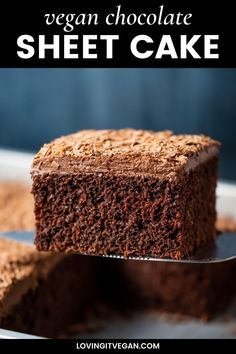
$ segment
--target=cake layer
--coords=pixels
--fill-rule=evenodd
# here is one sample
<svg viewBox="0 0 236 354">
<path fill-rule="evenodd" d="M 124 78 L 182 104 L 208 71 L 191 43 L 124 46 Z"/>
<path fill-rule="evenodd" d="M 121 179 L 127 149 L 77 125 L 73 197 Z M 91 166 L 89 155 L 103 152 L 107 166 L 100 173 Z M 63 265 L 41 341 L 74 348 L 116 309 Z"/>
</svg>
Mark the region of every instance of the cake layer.
<svg viewBox="0 0 236 354">
<path fill-rule="evenodd" d="M 39 251 L 57 250 L 97 255 L 110 254 L 129 256 L 153 256 L 179 259 L 191 254 L 215 237 L 215 193 L 219 147 L 217 142 L 203 136 L 173 135 L 169 132 L 136 131 L 128 129 L 119 131 L 85 131 L 57 139 L 50 144 L 44 146 L 35 157 L 32 168 L 33 190 L 35 201 L 36 229 L 36 245 Z"/>
<path fill-rule="evenodd" d="M 94 281 L 96 265 L 93 263 L 97 260 L 75 255 L 67 256 L 61 254 L 39 253 L 31 246 L 26 245 L 0 238 L 0 328 L 24 332 L 41 336 L 50 337 L 55 337 L 66 333 L 70 326 L 79 323 L 90 309 L 94 299 L 96 286 Z"/>
</svg>

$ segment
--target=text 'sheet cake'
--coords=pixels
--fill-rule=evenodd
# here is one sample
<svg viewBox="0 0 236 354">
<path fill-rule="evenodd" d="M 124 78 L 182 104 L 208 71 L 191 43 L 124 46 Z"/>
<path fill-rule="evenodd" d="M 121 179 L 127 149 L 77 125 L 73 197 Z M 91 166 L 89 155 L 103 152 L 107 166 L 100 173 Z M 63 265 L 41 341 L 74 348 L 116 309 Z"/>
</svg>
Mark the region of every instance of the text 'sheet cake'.
<svg viewBox="0 0 236 354">
<path fill-rule="evenodd" d="M 127 256 L 145 256 L 168 257 L 179 259 L 189 255 L 215 237 L 215 192 L 219 151 L 219 143 L 207 137 L 194 135 L 173 135 L 170 131 L 162 132 L 140 131 L 125 129 L 120 131 L 110 130 L 97 131 L 93 130 L 83 131 L 57 139 L 43 146 L 34 159 L 32 170 L 33 190 L 35 201 L 36 229 L 36 247 L 42 251 L 55 250 L 92 254 L 114 254 Z"/>
</svg>

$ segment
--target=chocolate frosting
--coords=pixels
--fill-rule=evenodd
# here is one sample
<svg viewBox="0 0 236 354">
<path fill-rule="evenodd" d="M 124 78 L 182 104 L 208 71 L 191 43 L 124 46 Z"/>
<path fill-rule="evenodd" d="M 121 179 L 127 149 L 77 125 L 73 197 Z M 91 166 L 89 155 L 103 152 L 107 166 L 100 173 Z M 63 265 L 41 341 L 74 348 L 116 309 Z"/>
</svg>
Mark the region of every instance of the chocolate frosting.
<svg viewBox="0 0 236 354">
<path fill-rule="evenodd" d="M 56 139 L 49 144 L 45 144 L 40 150 L 35 157 L 32 168 L 33 173 L 49 172 L 64 173 L 77 173 L 81 172 L 90 173 L 103 173 L 107 172 L 115 174 L 142 174 L 147 175 L 154 174 L 160 176 L 174 177 L 180 171 L 188 171 L 194 168 L 211 157 L 219 154 L 219 143 L 211 138 L 201 135 L 174 135 L 169 131 L 155 132 L 142 130 L 125 129 L 121 130 L 87 130 Z"/>
</svg>

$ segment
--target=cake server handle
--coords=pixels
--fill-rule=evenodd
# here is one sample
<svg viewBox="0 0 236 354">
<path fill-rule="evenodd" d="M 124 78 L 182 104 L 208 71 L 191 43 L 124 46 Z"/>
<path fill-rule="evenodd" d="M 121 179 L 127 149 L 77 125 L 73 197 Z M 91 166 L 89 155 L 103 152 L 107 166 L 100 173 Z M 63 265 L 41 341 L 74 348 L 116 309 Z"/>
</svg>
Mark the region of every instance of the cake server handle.
<svg viewBox="0 0 236 354">
<path fill-rule="evenodd" d="M 236 259 L 236 233 L 221 233 L 216 238 L 215 242 L 211 243 L 199 250 L 193 255 L 187 258 L 182 259 L 178 260 L 167 258 L 145 257 L 137 257 L 129 256 L 128 259 L 140 261 L 170 262 L 181 263 L 217 263 L 231 260 Z M 33 245 L 34 243 L 35 231 L 18 231 L 16 232 L 9 232 L 1 233 L 0 236 L 1 237 L 16 241 L 27 244 Z M 105 255 L 101 257 L 120 259 L 124 259 L 124 256 L 114 255 Z"/>
</svg>

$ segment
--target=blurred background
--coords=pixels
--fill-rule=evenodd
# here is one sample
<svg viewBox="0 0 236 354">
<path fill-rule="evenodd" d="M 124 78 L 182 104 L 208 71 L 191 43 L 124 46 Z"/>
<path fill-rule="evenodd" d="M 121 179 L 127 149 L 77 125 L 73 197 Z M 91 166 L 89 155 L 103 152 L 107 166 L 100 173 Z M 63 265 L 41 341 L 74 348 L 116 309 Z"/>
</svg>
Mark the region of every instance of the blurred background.
<svg viewBox="0 0 236 354">
<path fill-rule="evenodd" d="M 56 137 L 82 129 L 93 128 L 101 129 L 106 128 L 119 128 L 128 127 L 157 130 L 170 129 L 177 133 L 202 133 L 210 136 L 222 142 L 222 149 L 220 171 L 220 177 L 231 180 L 236 180 L 236 70 L 222 69 L 0 69 L 0 148 L 6 148 L 30 151 L 35 151 L 44 143 Z"/>
</svg>

